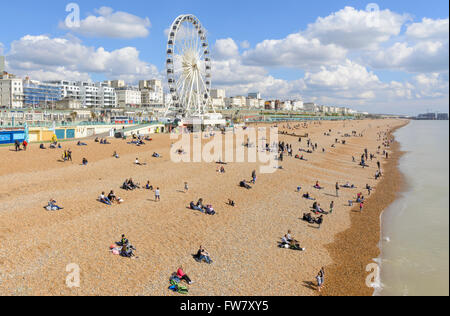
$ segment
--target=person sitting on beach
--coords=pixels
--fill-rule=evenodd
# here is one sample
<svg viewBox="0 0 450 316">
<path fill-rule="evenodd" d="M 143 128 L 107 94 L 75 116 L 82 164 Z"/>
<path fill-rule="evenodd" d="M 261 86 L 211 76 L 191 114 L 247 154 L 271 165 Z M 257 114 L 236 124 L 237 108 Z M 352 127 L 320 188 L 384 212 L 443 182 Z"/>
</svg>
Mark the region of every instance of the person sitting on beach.
<svg viewBox="0 0 450 316">
<path fill-rule="evenodd" d="M 213 207 L 211 206 L 213 205 L 208 205 L 203 209 L 205 210 L 205 214 L 210 215 L 215 215 L 216 213 Z"/>
<path fill-rule="evenodd" d="M 99 201 L 102 203 L 106 204 L 110 206 L 112 205 L 111 202 L 108 198 L 108 197 L 105 196 L 105 192 L 102 192 L 102 193 L 99 198 Z"/>
<path fill-rule="evenodd" d="M 115 203 L 120 204 L 124 202 L 121 198 L 116 196 L 113 190 L 111 190 L 111 191 L 108 195 L 108 199 L 112 202 L 110 203 Z"/>
<path fill-rule="evenodd" d="M 314 186 L 315 189 L 319 189 L 320 190 L 324 189 L 324 188 L 320 186 L 319 182 L 318 180 Z"/>
<path fill-rule="evenodd" d="M 314 224 L 315 223 L 315 219 L 312 217 L 311 213 L 304 213 L 303 216 L 303 221 L 305 221 L 311 224 Z"/>
<path fill-rule="evenodd" d="M 135 256 L 133 252 L 133 250 L 135 250 L 137 249 L 133 246 L 129 244 L 127 245 L 123 245 L 122 249 L 120 253 L 121 256 L 126 258 L 130 258 Z"/>
<path fill-rule="evenodd" d="M 201 262 L 200 263 L 204 261 L 208 264 L 211 264 L 212 262 L 212 261 L 208 252 L 201 246 L 200 246 L 198 251 L 194 258 L 197 262 Z"/>
<path fill-rule="evenodd" d="M 82 165 L 86 166 L 88 164 L 88 160 L 85 158 L 83 158 L 82 161 Z"/>
<path fill-rule="evenodd" d="M 158 153 L 154 152 L 156 153 L 153 153 L 152 157 L 155 158 L 160 158 L 161 157 Z"/>
<path fill-rule="evenodd" d="M 49 211 L 55 211 L 62 210 L 63 208 L 58 206 L 56 203 L 57 203 L 54 199 L 50 199 L 46 208 Z"/>
<path fill-rule="evenodd" d="M 323 215 L 320 216 L 320 217 L 316 219 L 316 223 L 318 224 L 318 228 L 320 228 L 323 222 Z"/>
<path fill-rule="evenodd" d="M 348 182 L 340 187 L 344 188 L 348 188 L 352 189 L 356 188 L 354 184 L 349 185 L 351 184 Z"/>
<path fill-rule="evenodd" d="M 247 184 L 245 180 L 244 180 L 240 182 L 240 187 L 247 188 L 245 189 L 249 189 L 253 188 L 251 186 Z"/>
<path fill-rule="evenodd" d="M 115 150 L 113 156 L 113 157 L 117 159 L 119 159 L 119 156 Z"/>
<path fill-rule="evenodd" d="M 230 199 L 228 201 L 228 205 L 234 207 L 236 206 L 235 201 L 234 201 Z"/>
<path fill-rule="evenodd" d="M 202 212 L 203 214 L 203 210 L 202 207 L 197 206 L 199 205 L 194 204 L 193 200 L 191 203 L 190 201 L 190 209 Z"/>
<path fill-rule="evenodd" d="M 78 141 L 77 146 L 87 146 L 87 144 L 80 141 Z"/>
<path fill-rule="evenodd" d="M 98 136 L 95 140 L 96 143 L 99 143 L 99 139 Z"/>
<path fill-rule="evenodd" d="M 44 144 L 40 144 L 40 147 L 38 148 L 42 149 L 46 149 L 45 145 Z"/>
<path fill-rule="evenodd" d="M 116 242 L 116 245 L 120 246 L 127 245 L 129 244 L 129 240 L 126 237 L 124 233 L 121 238 L 121 241 L 120 242 Z"/>
<path fill-rule="evenodd" d="M 122 189 L 127 190 L 133 190 L 133 189 L 130 185 L 129 187 L 129 183 L 128 185 L 129 181 L 130 180 L 126 179 L 123 184 L 122 187 Z"/>
<path fill-rule="evenodd" d="M 127 185 L 128 183 L 128 185 L 131 189 L 132 190 L 141 188 L 139 186 L 139 185 L 134 183 L 132 178 L 131 177 L 128 181 Z"/>
<path fill-rule="evenodd" d="M 179 149 L 175 152 L 179 155 L 183 155 L 185 153 L 183 149 L 181 148 L 182 149 Z"/>
<path fill-rule="evenodd" d="M 310 192 L 308 192 L 304 194 L 303 197 L 304 198 L 310 200 L 314 200 L 315 202 L 315 198 L 312 198 L 309 193 Z"/>
<path fill-rule="evenodd" d="M 154 188 L 150 183 L 150 181 L 147 181 L 146 187 L 145 185 L 146 190 L 151 190 L 152 192 Z"/>
</svg>

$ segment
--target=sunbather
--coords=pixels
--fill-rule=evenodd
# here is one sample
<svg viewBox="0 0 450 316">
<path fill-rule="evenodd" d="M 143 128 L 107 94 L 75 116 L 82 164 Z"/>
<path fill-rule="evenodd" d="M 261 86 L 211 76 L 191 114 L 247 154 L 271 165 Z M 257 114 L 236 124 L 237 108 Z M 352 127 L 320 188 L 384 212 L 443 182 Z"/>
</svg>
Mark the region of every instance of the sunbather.
<svg viewBox="0 0 450 316">
<path fill-rule="evenodd" d="M 112 205 L 110 199 L 109 201 L 108 197 L 105 196 L 105 192 L 102 192 L 102 193 L 99 198 L 99 201 L 103 203 L 111 206 Z"/>
<path fill-rule="evenodd" d="M 240 187 L 247 188 L 245 189 L 249 189 L 253 188 L 251 186 L 247 184 L 245 180 L 244 180 L 240 182 Z"/>
<path fill-rule="evenodd" d="M 49 211 L 55 211 L 62 210 L 63 208 L 58 206 L 56 203 L 57 202 L 53 199 L 50 199 L 46 208 Z"/>
</svg>

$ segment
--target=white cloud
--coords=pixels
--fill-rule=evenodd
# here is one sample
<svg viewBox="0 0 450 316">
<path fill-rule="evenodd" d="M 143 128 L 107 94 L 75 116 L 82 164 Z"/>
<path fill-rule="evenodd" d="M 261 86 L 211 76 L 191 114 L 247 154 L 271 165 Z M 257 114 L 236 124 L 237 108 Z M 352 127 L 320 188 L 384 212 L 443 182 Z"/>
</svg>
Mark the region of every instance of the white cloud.
<svg viewBox="0 0 450 316">
<path fill-rule="evenodd" d="M 308 25 L 305 35 L 310 38 L 318 38 L 324 45 L 331 44 L 335 44 L 348 49 L 375 49 L 380 43 L 388 41 L 391 37 L 399 34 L 402 26 L 409 18 L 405 15 L 400 15 L 389 10 L 381 10 L 377 12 L 372 12 L 364 10 L 357 10 L 352 7 L 345 7 L 345 8 L 324 18 L 320 17 L 313 23 Z"/>
<path fill-rule="evenodd" d="M 448 97 L 449 90 L 449 86 L 448 73 L 447 75 L 436 73 L 429 74 L 419 74 L 413 78 L 414 84 L 418 91 L 418 95 L 422 98 L 435 98 Z"/>
<path fill-rule="evenodd" d="M 239 56 L 239 50 L 238 46 L 232 38 L 228 38 L 226 39 L 218 39 L 215 44 L 213 48 L 213 58 L 216 60 L 222 60 L 226 59 L 235 58 Z"/>
<path fill-rule="evenodd" d="M 298 33 L 289 35 L 285 38 L 280 40 L 266 40 L 256 45 L 255 49 L 244 52 L 243 57 L 245 63 L 250 65 L 267 66 L 295 67 L 308 69 L 325 65 L 334 64 L 344 59 L 347 53 L 346 49 L 337 46 L 333 44 L 324 45 L 317 39 L 309 39 Z"/>
<path fill-rule="evenodd" d="M 409 72 L 443 72 L 448 71 L 449 65 L 449 46 L 448 42 L 434 41 L 423 41 L 416 44 L 410 44 L 406 42 L 396 43 L 392 46 L 384 50 L 381 50 L 368 56 L 369 63 L 372 67 L 380 69 L 399 70 Z"/>
<path fill-rule="evenodd" d="M 251 46 L 249 41 L 245 40 L 241 42 L 240 45 L 242 49 L 249 49 L 250 47 Z"/>
<path fill-rule="evenodd" d="M 4 50 L 4 46 L 0 41 L 0 55 L 3 55 Z"/>
<path fill-rule="evenodd" d="M 80 21 L 80 26 L 68 28 L 62 21 L 60 24 L 60 28 L 67 29 L 79 34 L 89 37 L 123 38 L 127 39 L 148 37 L 149 33 L 149 29 L 151 25 L 149 18 L 142 18 L 126 12 L 118 11 L 114 12 L 113 8 L 107 7 L 102 7 L 96 10 L 97 15 L 90 15 L 83 20 Z"/>
<path fill-rule="evenodd" d="M 428 40 L 435 39 L 448 40 L 449 34 L 449 19 L 435 19 L 437 20 L 427 18 L 423 18 L 421 23 L 414 23 L 408 26 L 406 32 L 407 36 L 413 39 L 419 39 Z"/>
<path fill-rule="evenodd" d="M 124 79 L 131 83 L 139 79 L 151 78 L 160 76 L 156 67 L 139 59 L 139 51 L 133 47 L 126 47 L 110 51 L 105 50 L 103 47 L 96 48 L 83 45 L 78 39 L 72 37 L 68 38 L 52 38 L 44 35 L 36 36 L 27 35 L 11 44 L 11 48 L 7 57 L 9 66 L 12 72 L 22 75 L 34 74 L 36 79 L 55 79 L 63 78 L 77 80 L 86 78 L 88 74 L 96 73 L 112 79 Z"/>
</svg>

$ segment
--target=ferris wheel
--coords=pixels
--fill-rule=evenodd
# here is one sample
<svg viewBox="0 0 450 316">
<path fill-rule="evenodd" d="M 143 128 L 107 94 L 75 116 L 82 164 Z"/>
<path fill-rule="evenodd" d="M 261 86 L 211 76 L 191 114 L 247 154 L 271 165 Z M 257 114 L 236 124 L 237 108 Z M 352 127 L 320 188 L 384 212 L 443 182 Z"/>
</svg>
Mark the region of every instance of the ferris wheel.
<svg viewBox="0 0 450 316">
<path fill-rule="evenodd" d="M 211 89 L 211 63 L 210 50 L 205 30 L 198 18 L 193 15 L 181 15 L 175 19 L 171 26 L 168 36 L 166 65 L 168 85 L 171 97 L 170 103 L 166 110 L 166 115 L 173 114 L 185 117 L 193 117 L 202 116 L 211 111 L 215 112 L 211 99 L 210 93 Z"/>
</svg>

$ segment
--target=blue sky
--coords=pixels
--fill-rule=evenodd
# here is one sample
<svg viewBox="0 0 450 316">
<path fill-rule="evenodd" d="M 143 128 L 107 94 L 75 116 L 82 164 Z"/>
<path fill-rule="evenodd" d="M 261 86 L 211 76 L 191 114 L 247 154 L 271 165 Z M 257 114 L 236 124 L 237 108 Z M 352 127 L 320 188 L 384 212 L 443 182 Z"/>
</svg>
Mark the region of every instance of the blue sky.
<svg viewBox="0 0 450 316">
<path fill-rule="evenodd" d="M 355 23 L 337 32 L 333 24 L 352 15 L 354 21 L 365 12 L 368 1 L 258 1 L 254 0 L 206 1 L 73 1 L 79 5 L 82 21 L 89 16 L 100 17 L 98 9 L 105 6 L 111 8 L 111 13 L 119 11 L 134 16 L 142 22 L 147 17 L 151 25 L 142 26 L 148 31 L 148 35 L 131 37 L 97 35 L 86 26 L 85 32 L 70 31 L 59 24 L 66 19 L 65 7 L 70 1 L 25 1 L 9 2 L 0 22 L 1 29 L 9 31 L 0 34 L 0 48 L 7 57 L 9 69 L 20 75 L 28 74 L 39 79 L 49 79 L 53 77 L 72 76 L 77 79 L 88 77 L 95 81 L 123 75 L 120 71 L 97 65 L 87 65 L 86 56 L 91 56 L 94 64 L 99 54 L 90 55 L 82 51 L 103 48 L 110 63 L 128 71 L 122 77 L 131 83 L 146 76 L 162 74 L 164 69 L 166 38 L 164 31 L 179 14 L 190 13 L 196 15 L 207 29 L 209 41 L 215 53 L 217 73 L 213 73 L 213 85 L 226 88 L 229 95 L 242 94 L 258 88 L 266 98 L 288 98 L 301 97 L 306 101 L 350 106 L 371 112 L 417 113 L 430 108 L 446 112 L 448 107 L 448 63 L 443 62 L 443 56 L 448 58 L 448 32 L 442 36 L 442 20 L 448 24 L 448 1 L 375 1 L 383 14 L 380 29 L 376 33 L 364 35 L 364 27 Z M 36 42 L 44 40 L 51 44 L 60 38 L 69 39 L 67 59 L 81 59 L 72 63 L 62 58 L 60 66 L 44 59 L 47 54 L 51 60 L 60 60 L 50 56 L 59 50 L 45 52 L 45 45 L 35 46 L 43 50 L 39 58 L 30 54 Z M 317 53 L 325 52 L 320 60 L 314 57 L 315 52 L 304 55 L 305 49 L 316 43 L 318 39 Z M 437 48 L 430 51 L 429 62 L 418 54 L 434 43 Z M 356 47 L 347 45 L 347 38 L 362 36 Z M 419 32 L 412 36 L 406 36 L 409 27 L 416 22 Z M 397 32 L 382 26 L 394 19 L 393 28 L 399 27 Z M 133 55 L 133 50 L 122 50 L 127 47 L 134 48 L 138 55 L 130 58 L 122 56 Z M 285 62 L 267 52 L 287 56 Z M 33 36 L 33 42 L 22 43 L 25 36 Z M 326 18 L 327 23 L 317 23 L 319 17 Z M 73 41 L 80 43 L 75 49 L 69 46 Z M 79 48 L 80 56 L 69 53 Z M 235 73 L 237 78 L 230 79 L 227 73 Z M 369 44 L 371 35 L 375 38 L 373 45 Z M 412 55 L 397 62 L 406 53 Z M 249 72 L 255 75 L 251 78 L 245 78 Z M 237 52 L 229 55 L 224 49 Z M 137 69 L 136 73 L 129 72 L 128 69 Z M 278 40 L 272 44 L 265 40 Z M 431 22 L 422 24 L 424 18 Z M 241 45 L 245 40 L 250 46 Z M 336 79 L 327 82 L 327 77 Z"/>
</svg>

